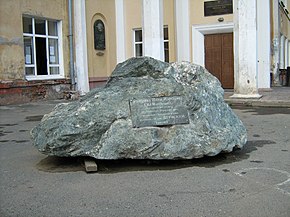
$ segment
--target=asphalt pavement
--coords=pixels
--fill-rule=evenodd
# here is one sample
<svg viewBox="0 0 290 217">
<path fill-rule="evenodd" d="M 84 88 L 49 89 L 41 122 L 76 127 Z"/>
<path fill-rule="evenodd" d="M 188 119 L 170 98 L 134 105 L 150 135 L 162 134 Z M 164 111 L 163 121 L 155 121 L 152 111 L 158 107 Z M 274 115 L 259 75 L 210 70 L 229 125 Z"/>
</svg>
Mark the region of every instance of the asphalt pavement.
<svg viewBox="0 0 290 217">
<path fill-rule="evenodd" d="M 101 217 L 126 216 L 152 216 L 165 217 L 178 216 L 183 217 L 200 216 L 279 217 L 290 217 L 290 108 L 274 107 L 249 107 L 239 103 L 233 104 L 233 109 L 243 122 L 248 130 L 248 142 L 242 150 L 236 150 L 231 153 L 191 160 L 171 161 L 147 161 L 143 160 L 97 161 L 100 170 L 95 173 L 86 173 L 82 164 L 83 158 L 66 158 L 48 157 L 40 153 L 33 147 L 29 132 L 40 120 L 44 114 L 50 112 L 55 105 L 62 101 L 47 101 L 18 105 L 0 106 L 0 216 L 38 217 L 95 216 Z"/>
</svg>

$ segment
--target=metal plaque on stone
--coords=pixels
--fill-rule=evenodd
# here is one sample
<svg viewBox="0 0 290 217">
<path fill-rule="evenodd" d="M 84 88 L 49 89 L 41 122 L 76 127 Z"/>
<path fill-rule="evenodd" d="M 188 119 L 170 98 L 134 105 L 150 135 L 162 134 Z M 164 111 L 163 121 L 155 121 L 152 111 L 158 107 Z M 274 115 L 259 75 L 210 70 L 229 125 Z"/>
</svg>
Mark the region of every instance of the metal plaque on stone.
<svg viewBox="0 0 290 217">
<path fill-rule="evenodd" d="M 233 12 L 233 7 L 232 0 L 218 0 L 214 1 L 210 1 L 204 2 L 204 16 L 211 16 L 227 14 L 232 14 Z"/>
<path fill-rule="evenodd" d="M 129 101 L 132 122 L 134 127 L 162 126 L 182 124 L 188 124 L 189 122 L 188 114 L 184 99 L 182 96 L 171 96 L 167 97 L 158 97 L 138 99 L 133 99 Z"/>
</svg>

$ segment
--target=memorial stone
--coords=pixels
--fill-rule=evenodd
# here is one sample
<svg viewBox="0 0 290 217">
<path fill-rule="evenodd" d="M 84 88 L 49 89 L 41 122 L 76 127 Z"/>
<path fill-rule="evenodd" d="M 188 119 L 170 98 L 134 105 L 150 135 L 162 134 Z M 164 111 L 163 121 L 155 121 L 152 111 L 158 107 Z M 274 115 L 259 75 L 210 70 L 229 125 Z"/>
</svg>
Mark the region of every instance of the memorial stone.
<svg viewBox="0 0 290 217">
<path fill-rule="evenodd" d="M 246 142 L 247 138 L 246 129 L 240 120 L 224 101 L 220 82 L 203 67 L 185 62 L 169 64 L 147 57 L 133 58 L 117 65 L 105 87 L 92 90 L 78 101 L 60 104 L 50 113 L 44 116 L 42 120 L 31 132 L 34 143 L 38 150 L 46 155 L 65 156 L 88 156 L 98 159 L 190 159 L 216 155 L 222 152 L 230 152 L 235 148 L 242 148 Z"/>
</svg>

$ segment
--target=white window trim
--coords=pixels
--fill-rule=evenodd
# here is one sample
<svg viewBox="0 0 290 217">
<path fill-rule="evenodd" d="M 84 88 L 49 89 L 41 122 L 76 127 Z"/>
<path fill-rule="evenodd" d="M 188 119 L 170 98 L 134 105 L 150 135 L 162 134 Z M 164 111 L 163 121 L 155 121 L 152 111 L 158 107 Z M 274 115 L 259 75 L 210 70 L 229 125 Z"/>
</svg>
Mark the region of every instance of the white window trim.
<svg viewBox="0 0 290 217">
<path fill-rule="evenodd" d="M 205 61 L 204 40 L 204 35 L 209 34 L 226 33 L 230 33 L 234 31 L 234 24 L 231 22 L 227 23 L 216 24 L 200 25 L 193 25 L 192 28 L 192 62 L 198 64 L 202 66 L 205 66 Z"/>
<path fill-rule="evenodd" d="M 168 34 L 168 39 L 164 39 L 164 38 L 163 36 L 163 41 L 164 45 L 166 43 L 168 43 L 168 52 L 169 54 L 168 59 L 170 63 L 170 49 L 169 44 L 170 46 L 169 37 L 169 30 L 168 25 L 164 25 L 163 30 L 163 32 L 165 28 L 167 28 Z M 164 47 L 164 62 L 165 60 L 165 45 Z"/>
<path fill-rule="evenodd" d="M 63 79 L 65 78 L 64 73 L 64 68 L 63 51 L 63 47 L 62 26 L 62 21 L 58 20 L 54 20 L 45 18 L 41 18 L 30 16 L 26 16 L 24 13 L 23 17 L 28 17 L 32 19 L 32 33 L 24 33 L 23 31 L 23 36 L 25 36 L 32 37 L 33 43 L 34 60 L 34 64 L 25 64 L 25 68 L 33 67 L 34 69 L 34 75 L 25 75 L 26 80 L 30 81 L 37 80 L 46 80 Z M 37 71 L 36 52 L 36 47 L 35 38 L 37 37 L 42 38 L 46 38 L 46 47 L 47 63 L 47 67 L 48 75 L 37 75 Z M 49 45 L 48 40 L 50 39 L 57 39 L 58 41 L 58 58 L 59 63 L 57 64 L 50 64 L 49 61 Z M 44 19 L 45 21 L 46 35 L 35 34 L 35 19 Z M 57 22 L 57 26 L 58 34 L 57 36 L 52 36 L 48 35 L 48 21 L 51 20 Z M 55 74 L 51 75 L 49 67 L 58 67 L 59 69 L 59 74 Z"/>
<path fill-rule="evenodd" d="M 135 33 L 136 31 L 140 31 L 141 29 L 142 33 L 143 34 L 143 29 L 141 28 L 136 28 L 134 29 L 133 30 L 133 54 L 135 58 L 136 56 L 136 50 L 135 46 L 139 44 L 142 44 L 142 55 L 143 57 L 144 46 L 143 39 L 143 35 L 142 36 L 142 41 L 140 42 L 136 42 Z M 163 32 L 166 27 L 168 30 L 168 39 L 165 40 L 163 37 L 163 43 L 164 43 L 168 42 L 169 45 L 169 31 L 169 30 L 167 25 L 164 25 L 163 30 Z M 165 53 L 165 48 L 164 51 Z M 169 47 L 168 48 L 169 50 Z M 170 55 L 170 52 L 169 53 Z"/>
</svg>

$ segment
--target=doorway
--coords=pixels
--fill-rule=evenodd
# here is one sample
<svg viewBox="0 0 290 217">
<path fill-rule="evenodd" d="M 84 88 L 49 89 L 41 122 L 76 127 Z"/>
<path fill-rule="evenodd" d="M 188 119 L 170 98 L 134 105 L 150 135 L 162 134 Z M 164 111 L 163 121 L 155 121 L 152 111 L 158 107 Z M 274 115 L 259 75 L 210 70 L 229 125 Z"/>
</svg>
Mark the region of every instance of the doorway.
<svg viewBox="0 0 290 217">
<path fill-rule="evenodd" d="M 223 33 L 221 34 L 213 34 L 205 35 L 204 39 L 205 59 L 205 66 L 208 71 L 218 78 L 221 83 L 223 88 L 228 89 L 234 89 L 234 68 L 233 45 L 233 33 Z"/>
</svg>

